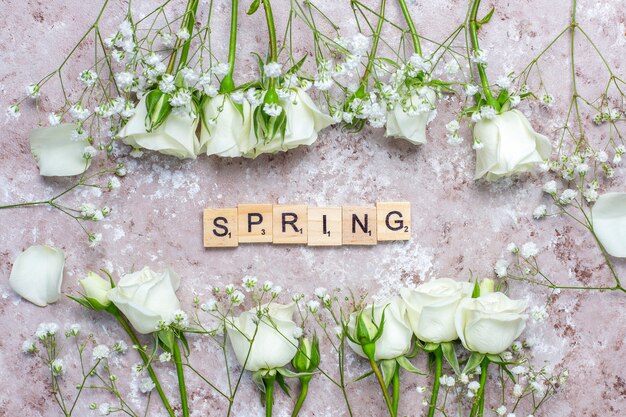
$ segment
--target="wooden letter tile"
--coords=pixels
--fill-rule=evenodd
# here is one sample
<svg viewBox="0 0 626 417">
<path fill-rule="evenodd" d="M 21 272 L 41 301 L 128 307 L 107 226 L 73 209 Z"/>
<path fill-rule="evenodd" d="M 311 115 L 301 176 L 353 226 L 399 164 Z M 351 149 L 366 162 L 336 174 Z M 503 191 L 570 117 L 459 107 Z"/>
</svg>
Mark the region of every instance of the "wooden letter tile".
<svg viewBox="0 0 626 417">
<path fill-rule="evenodd" d="M 410 202 L 379 202 L 377 205 L 377 237 L 378 241 L 410 240 L 411 236 L 411 209 Z"/>
<path fill-rule="evenodd" d="M 342 213 L 343 223 L 343 245 L 375 245 L 377 242 L 376 219 L 376 207 L 349 207 L 343 207 Z"/>
<path fill-rule="evenodd" d="M 237 208 L 223 208 L 221 209 L 204 209 L 203 215 L 204 233 L 203 232 L 204 247 L 234 247 L 238 246 Z"/>
<path fill-rule="evenodd" d="M 278 244 L 306 244 L 308 240 L 307 223 L 307 214 L 308 208 L 304 205 L 273 205 L 273 243 Z"/>
<path fill-rule="evenodd" d="M 338 246 L 342 245 L 342 207 L 308 207 L 308 246 Z"/>
<path fill-rule="evenodd" d="M 257 243 L 272 242 L 273 220 L 273 204 L 238 204 L 238 222 L 239 226 L 238 231 L 240 243 Z"/>
</svg>

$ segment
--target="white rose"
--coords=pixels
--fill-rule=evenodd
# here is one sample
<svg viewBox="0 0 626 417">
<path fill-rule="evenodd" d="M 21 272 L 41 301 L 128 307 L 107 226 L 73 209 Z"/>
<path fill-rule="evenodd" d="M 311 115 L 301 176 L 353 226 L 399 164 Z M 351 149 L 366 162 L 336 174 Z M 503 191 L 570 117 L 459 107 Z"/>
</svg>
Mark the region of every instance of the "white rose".
<svg viewBox="0 0 626 417">
<path fill-rule="evenodd" d="M 254 157 L 264 153 L 275 153 L 281 151 L 286 151 L 301 145 L 310 145 L 316 141 L 318 136 L 318 132 L 334 123 L 334 120 L 328 115 L 321 111 L 306 92 L 299 88 L 297 88 L 291 91 L 291 98 L 280 101 L 285 112 L 287 125 L 286 126 L 284 141 L 279 134 L 273 139 L 264 144 L 262 139 L 256 138 L 254 129 L 251 129 L 251 143 L 256 147 L 245 156 Z"/>
<path fill-rule="evenodd" d="M 250 104 L 244 99 L 242 105 L 243 116 L 228 95 L 218 95 L 210 99 L 204 104 L 201 125 L 201 134 L 200 139 L 201 147 L 200 154 L 205 152 L 209 155 L 217 155 L 223 157 L 238 157 L 249 151 L 255 142 L 251 141 L 251 124 L 252 116 Z"/>
<path fill-rule="evenodd" d="M 592 224 L 595 233 L 605 250 L 611 255 L 617 257 L 626 257 L 626 192 L 615 192 L 601 195 L 595 203 L 592 209 Z"/>
<path fill-rule="evenodd" d="M 200 145 L 196 133 L 196 129 L 198 125 L 198 119 L 185 115 L 179 115 L 172 112 L 167 117 L 165 121 L 157 128 L 147 133 L 146 124 L 147 111 L 146 102 L 146 96 L 144 96 L 138 104 L 136 108 L 136 112 L 122 129 L 119 134 L 123 139 L 125 143 L 134 147 L 157 151 L 164 154 L 171 155 L 181 158 L 195 158 L 199 150 Z"/>
<path fill-rule="evenodd" d="M 102 307 L 107 307 L 111 302 L 107 296 L 107 293 L 112 289 L 110 281 L 104 279 L 96 273 L 89 271 L 86 277 L 80 280 L 79 283 L 83 289 L 84 295 L 88 298 L 96 301 Z"/>
<path fill-rule="evenodd" d="M 466 282 L 458 282 L 449 278 L 440 278 L 423 284 L 414 289 L 401 288 L 401 296 L 407 307 L 408 320 L 414 333 L 418 339 L 425 342 L 438 343 L 453 341 L 458 338 L 454 320 L 457 308 L 461 300 L 469 296 L 472 290 L 471 284 Z"/>
<path fill-rule="evenodd" d="M 405 139 L 414 144 L 423 144 L 427 142 L 426 135 L 426 126 L 433 120 L 436 115 L 436 109 L 437 99 L 435 91 L 429 88 L 425 88 L 418 94 L 414 94 L 408 99 L 406 103 L 397 103 L 393 110 L 387 112 L 386 135 Z M 429 110 L 423 109 L 420 112 L 420 107 L 427 107 Z M 417 115 L 415 113 L 417 107 Z"/>
<path fill-rule="evenodd" d="M 531 170 L 536 163 L 542 162 L 550 157 L 551 149 L 551 143 L 546 137 L 534 131 L 525 116 L 517 110 L 509 110 L 490 119 L 484 118 L 476 122 L 473 130 L 474 138 L 481 146 L 476 149 L 476 162 L 475 179 L 485 177 L 489 182 L 502 177 Z"/>
<path fill-rule="evenodd" d="M 85 149 L 89 144 L 86 139 L 73 140 L 72 134 L 78 127 L 74 124 L 60 124 L 56 126 L 32 129 L 29 135 L 29 140 L 32 153 L 37 162 L 41 176 L 71 176 L 81 174 L 89 167 L 91 161 L 84 158 Z"/>
<path fill-rule="evenodd" d="M 411 341 L 413 334 L 408 324 L 406 317 L 406 307 L 400 298 L 396 296 L 389 300 L 379 303 L 375 303 L 372 311 L 372 305 L 365 306 L 361 318 L 380 327 L 383 311 L 385 312 L 384 325 L 381 337 L 375 343 L 374 360 L 392 359 L 402 356 L 410 350 Z M 349 333 L 356 339 L 356 322 L 359 312 L 355 312 L 350 317 L 348 328 Z M 361 347 L 348 339 L 348 344 L 359 356 L 366 357 Z M 367 326 L 372 328 L 374 334 L 376 331 L 376 326 Z"/>
<path fill-rule="evenodd" d="M 145 334 L 158 330 L 159 322 L 167 320 L 175 310 L 180 310 L 181 306 L 175 293 L 181 280 L 177 274 L 169 270 L 159 273 L 153 271 L 145 266 L 142 270 L 123 276 L 115 287 L 106 294 L 108 298 L 128 319 L 138 332 Z"/>
<path fill-rule="evenodd" d="M 527 304 L 525 300 L 512 300 L 502 293 L 495 292 L 476 298 L 465 298 L 459 304 L 455 318 L 456 329 L 463 346 L 470 351 L 487 354 L 498 354 L 510 347 L 515 340 L 521 334 L 525 327 L 527 315 L 523 313 Z"/>
<path fill-rule="evenodd" d="M 49 303 L 53 303 L 58 300 L 63 277 L 64 261 L 64 254 L 61 250 L 51 246 L 45 245 L 38 245 L 30 247 L 19 255 L 14 262 L 9 279 L 9 285 L 14 291 L 27 300 L 39 306 L 44 307 Z"/>
<path fill-rule="evenodd" d="M 292 319 L 296 307 L 294 302 L 287 305 L 273 303 L 257 307 L 227 321 L 226 326 L 228 335 L 238 361 L 245 369 L 253 372 L 263 369 L 273 369 L 282 367 L 291 361 L 297 351 L 298 341 L 294 336 L 297 326 Z M 261 312 L 260 320 L 257 314 Z"/>
</svg>

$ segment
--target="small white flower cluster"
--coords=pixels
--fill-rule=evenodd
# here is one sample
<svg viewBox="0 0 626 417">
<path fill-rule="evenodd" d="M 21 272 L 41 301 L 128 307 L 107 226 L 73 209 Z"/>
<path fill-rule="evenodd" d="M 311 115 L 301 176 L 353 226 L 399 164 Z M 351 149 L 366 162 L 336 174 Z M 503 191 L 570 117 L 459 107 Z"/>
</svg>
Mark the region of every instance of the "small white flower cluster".
<svg viewBox="0 0 626 417">
<path fill-rule="evenodd" d="M 613 123 L 620 119 L 624 115 L 619 109 L 615 108 L 611 108 L 604 111 L 600 112 L 594 116 L 593 120 L 595 124 L 599 125 L 607 122 L 611 122 Z"/>
<path fill-rule="evenodd" d="M 38 328 L 35 333 L 35 335 L 39 340 L 44 341 L 49 338 L 56 336 L 57 332 L 58 332 L 59 328 L 58 324 L 52 322 L 50 323 L 43 323 L 39 324 Z"/>
<path fill-rule="evenodd" d="M 112 56 L 115 61 L 119 63 L 125 62 L 127 63 L 132 61 L 136 56 L 138 49 L 135 40 L 135 29 L 132 23 L 128 20 L 124 20 L 118 27 L 118 31 L 112 35 L 104 39 L 104 45 L 112 51 Z"/>
<path fill-rule="evenodd" d="M 457 119 L 451 121 L 445 125 L 446 129 L 448 132 L 447 136 L 448 144 L 453 145 L 457 145 L 463 142 L 463 138 L 459 134 L 460 125 Z M 475 139 L 475 145 L 477 142 Z"/>
<path fill-rule="evenodd" d="M 102 220 L 111 213 L 111 207 L 105 206 L 99 209 L 94 205 L 90 203 L 84 203 L 80 208 L 81 215 L 81 219 L 85 220 L 98 221 Z"/>
</svg>

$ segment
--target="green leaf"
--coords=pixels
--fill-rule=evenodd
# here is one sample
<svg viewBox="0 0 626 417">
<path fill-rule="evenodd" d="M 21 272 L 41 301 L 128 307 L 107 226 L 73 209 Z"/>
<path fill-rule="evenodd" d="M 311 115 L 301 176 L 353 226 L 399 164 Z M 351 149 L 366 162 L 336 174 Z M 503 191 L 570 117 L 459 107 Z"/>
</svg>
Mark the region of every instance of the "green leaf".
<svg viewBox="0 0 626 417">
<path fill-rule="evenodd" d="M 100 271 L 104 273 L 108 277 L 112 288 L 115 288 L 115 284 L 111 275 L 108 271 L 104 269 L 100 269 Z"/>
<path fill-rule="evenodd" d="M 188 355 L 190 354 L 190 350 L 188 342 L 183 332 L 182 331 L 178 333 L 178 337 L 181 341 L 185 350 L 186 354 Z"/>
<path fill-rule="evenodd" d="M 176 343 L 175 338 L 173 331 L 169 330 L 162 330 L 157 333 L 159 342 L 165 351 L 172 353 L 174 349 L 174 343 Z"/>
<path fill-rule="evenodd" d="M 172 109 L 169 100 L 171 96 L 162 92 L 159 90 L 151 90 L 146 96 L 146 108 L 147 112 L 145 121 L 145 125 L 147 132 L 151 132 L 153 130 L 158 128 L 166 120 Z"/>
<path fill-rule="evenodd" d="M 383 379 L 386 387 L 389 387 L 395 373 L 398 364 L 395 359 L 390 359 L 386 360 L 381 360 L 381 370 L 383 375 Z"/>
<path fill-rule="evenodd" d="M 437 343 L 433 343 L 429 342 L 424 344 L 423 349 L 425 352 L 429 352 L 429 353 L 433 352 L 438 349 L 440 345 Z"/>
<path fill-rule="evenodd" d="M 423 349 L 423 346 L 420 341 L 415 338 L 414 339 L 415 343 L 413 344 L 411 349 L 408 353 L 404 355 L 405 358 L 410 359 L 416 356 L 419 351 L 420 348 Z"/>
<path fill-rule="evenodd" d="M 492 7 L 488 14 L 477 22 L 479 25 L 483 25 L 489 22 L 494 14 L 495 9 L 492 5 Z"/>
<path fill-rule="evenodd" d="M 290 392 L 290 388 L 287 384 L 282 373 L 279 370 L 276 376 L 276 381 L 280 387 L 287 396 L 291 398 Z"/>
<path fill-rule="evenodd" d="M 479 366 L 485 357 L 485 355 L 481 353 L 473 352 L 472 353 L 467 362 L 463 370 L 463 373 L 468 374 Z"/>
<path fill-rule="evenodd" d="M 486 356 L 489 361 L 495 363 L 499 365 L 519 365 L 525 362 L 524 360 L 520 361 L 507 361 L 503 359 L 500 355 L 491 354 L 487 354 Z"/>
<path fill-rule="evenodd" d="M 266 371 L 262 370 L 261 370 L 254 372 L 252 375 L 252 380 L 262 393 L 265 393 L 265 386 L 263 380 L 263 376 Z"/>
<path fill-rule="evenodd" d="M 409 372 L 416 374 L 422 375 L 426 375 L 426 373 L 420 370 L 413 365 L 405 356 L 401 356 L 401 357 L 396 358 L 398 365 Z"/>
<path fill-rule="evenodd" d="M 285 377 L 290 378 L 298 378 L 304 376 L 310 376 L 314 374 L 313 372 L 294 372 L 286 368 L 282 367 L 276 369 L 277 373 Z"/>
<path fill-rule="evenodd" d="M 441 344 L 443 354 L 447 362 L 450 364 L 456 375 L 460 375 L 460 369 L 456 353 L 452 342 L 445 342 Z"/>
<path fill-rule="evenodd" d="M 91 310 L 95 310 L 94 306 L 91 305 L 90 302 L 85 299 L 80 298 L 69 295 L 66 295 L 67 297 L 83 306 L 84 307 Z"/>
<path fill-rule="evenodd" d="M 509 377 L 513 383 L 516 383 L 515 377 L 505 364 L 501 364 L 500 366 L 503 370 Z"/>
<path fill-rule="evenodd" d="M 290 68 L 284 73 L 287 75 L 297 72 L 300 68 L 301 68 L 307 57 L 306 55 L 297 62 Z"/>
<path fill-rule="evenodd" d="M 251 15 L 255 13 L 258 9 L 260 5 L 261 0 L 254 0 L 250 6 L 250 7 L 247 12 L 248 15 Z"/>
<path fill-rule="evenodd" d="M 480 297 L 480 287 L 478 279 L 476 279 L 473 289 L 471 298 L 476 298 Z"/>
</svg>

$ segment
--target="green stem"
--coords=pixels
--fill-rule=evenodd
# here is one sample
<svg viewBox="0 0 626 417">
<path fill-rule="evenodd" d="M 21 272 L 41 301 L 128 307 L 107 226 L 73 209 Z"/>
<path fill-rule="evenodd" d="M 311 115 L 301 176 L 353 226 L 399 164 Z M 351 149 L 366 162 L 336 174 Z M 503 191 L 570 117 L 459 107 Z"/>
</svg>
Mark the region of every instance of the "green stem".
<svg viewBox="0 0 626 417">
<path fill-rule="evenodd" d="M 268 62 L 277 62 L 278 58 L 277 42 L 275 25 L 270 0 L 263 0 L 263 4 L 264 8 L 268 31 L 269 39 L 269 53 Z M 276 85 L 276 78 L 270 78 L 269 84 L 268 91 L 274 90 Z"/>
<path fill-rule="evenodd" d="M 385 10 L 386 0 L 381 0 L 379 15 L 379 19 L 375 31 L 373 35 L 373 40 L 372 47 L 370 53 L 368 62 L 362 78 L 362 83 L 367 83 L 367 78 L 372 68 L 375 59 L 379 41 L 384 21 L 384 14 Z"/>
<path fill-rule="evenodd" d="M 238 0 L 232 0 L 231 9 L 231 22 L 230 31 L 229 52 L 228 56 L 229 70 L 228 72 L 222 81 L 220 87 L 220 91 L 223 93 L 227 93 L 233 91 L 234 89 L 233 73 L 235 64 L 236 56 L 237 29 L 238 11 Z"/>
<path fill-rule="evenodd" d="M 382 373 L 376 362 L 372 356 L 370 362 L 371 367 L 378 381 L 386 404 L 391 417 L 396 417 L 394 410 L 393 405 L 386 387 Z"/>
<path fill-rule="evenodd" d="M 272 417 L 273 397 L 274 384 L 276 376 L 274 375 L 263 377 L 263 381 L 265 386 L 265 399 L 266 413 L 266 417 Z"/>
<path fill-rule="evenodd" d="M 419 37 L 416 30 L 413 20 L 409 12 L 408 7 L 405 0 L 399 0 L 400 6 L 410 32 L 413 42 L 415 53 L 421 56 L 422 52 Z"/>
<path fill-rule="evenodd" d="M 182 412 L 184 417 L 189 417 L 189 410 L 186 390 L 186 386 L 184 378 L 184 373 L 181 355 L 180 348 L 177 340 L 173 344 L 173 356 L 176 367 L 180 394 Z"/>
<path fill-rule="evenodd" d="M 435 373 L 432 392 L 431 398 L 429 406 L 428 417 L 433 417 L 436 409 L 437 402 L 440 384 L 440 378 L 442 374 L 442 368 L 443 364 L 442 357 L 442 350 L 440 346 L 434 351 L 435 361 Z"/>
<path fill-rule="evenodd" d="M 392 389 L 393 413 L 397 416 L 399 404 L 400 392 L 400 368 L 397 364 L 393 377 L 392 382 Z"/>
<path fill-rule="evenodd" d="M 19 203 L 1 206 L 0 205 L 0 209 L 14 208 L 21 207 L 33 206 L 38 205 L 51 204 L 50 201 L 41 201 L 37 202 L 33 202 Z"/>
<path fill-rule="evenodd" d="M 181 51 L 181 57 L 178 68 L 182 68 L 181 64 L 185 65 L 191 39 L 192 32 L 195 21 L 195 17 L 198 4 L 198 0 L 188 0 L 183 20 L 181 25 L 181 29 L 187 29 L 189 33 L 189 39 L 186 40 L 183 46 L 183 51 Z M 178 50 L 182 44 L 179 38 L 175 45 L 166 70 L 167 75 L 173 73 L 175 67 Z M 185 56 L 183 60 L 183 52 Z M 190 16 L 192 12 L 193 16 Z M 185 62 L 185 64 L 181 63 Z"/>
<path fill-rule="evenodd" d="M 304 378 L 301 381 L 301 388 L 299 396 L 297 401 L 292 412 L 291 417 L 297 417 L 302 406 L 308 394 L 309 380 L 308 380 Z"/>
<path fill-rule="evenodd" d="M 480 4 L 480 0 L 473 0 L 472 6 L 469 19 L 469 27 L 472 46 L 474 53 L 480 50 L 477 33 L 479 26 L 477 19 L 477 15 Z M 485 64 L 477 63 L 476 64 L 478 70 L 482 88 L 485 98 L 490 105 L 497 109 L 498 105 L 491 92 L 486 72 Z"/>
<path fill-rule="evenodd" d="M 476 400 L 473 405 L 470 413 L 469 417 L 482 417 L 484 412 L 484 397 L 486 381 L 487 380 L 488 368 L 490 361 L 485 357 L 481 363 L 481 368 L 480 385 L 479 389 L 477 393 Z"/>
<path fill-rule="evenodd" d="M 176 417 L 176 416 L 170 404 L 150 363 L 149 359 L 145 353 L 141 348 L 140 342 L 127 321 L 118 311 L 113 314 L 121 325 L 131 340 L 133 344 L 138 347 L 137 351 L 142 359 L 148 371 L 150 377 L 154 383 L 158 394 L 167 412 L 170 417 Z"/>
<path fill-rule="evenodd" d="M 187 59 L 189 51 L 192 38 L 193 30 L 195 24 L 198 5 L 198 0 L 190 0 L 190 2 L 185 13 L 185 19 L 183 23 L 189 34 L 189 38 L 184 42 L 181 52 L 181 54 L 178 66 L 178 70 L 179 70 L 185 67 L 187 63 Z"/>
<path fill-rule="evenodd" d="M 571 28 L 570 47 L 571 63 L 571 69 L 573 90 L 572 99 L 574 101 L 574 105 L 577 118 L 577 122 L 580 134 L 578 146 L 584 135 L 583 131 L 582 122 L 579 109 L 577 83 L 576 79 L 575 60 L 575 36 L 576 30 L 578 25 L 576 19 L 576 15 L 577 1 L 573 0 L 571 20 L 570 26 Z"/>
</svg>

